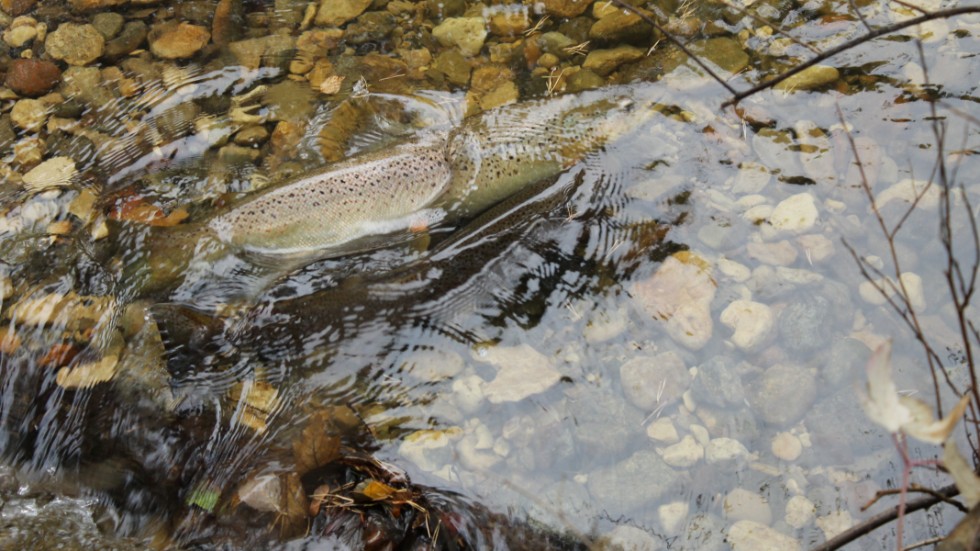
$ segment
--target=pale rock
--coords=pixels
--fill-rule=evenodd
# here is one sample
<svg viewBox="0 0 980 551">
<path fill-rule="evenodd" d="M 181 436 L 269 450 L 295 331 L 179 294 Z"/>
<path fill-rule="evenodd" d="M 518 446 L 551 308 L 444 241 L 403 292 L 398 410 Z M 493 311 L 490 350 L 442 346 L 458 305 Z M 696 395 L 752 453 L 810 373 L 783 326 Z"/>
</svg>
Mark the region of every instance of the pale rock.
<svg viewBox="0 0 980 551">
<path fill-rule="evenodd" d="M 801 529 L 808 525 L 814 520 L 816 507 L 811 501 L 804 496 L 797 495 L 790 498 L 785 505 L 785 515 L 784 520 L 790 526 L 796 529 Z"/>
<path fill-rule="evenodd" d="M 826 539 L 830 539 L 853 526 L 855 522 L 849 511 L 845 509 L 833 511 L 827 515 L 816 518 L 816 524 L 824 534 Z"/>
<path fill-rule="evenodd" d="M 408 373 L 413 377 L 422 381 L 429 382 L 444 380 L 458 375 L 464 369 L 464 360 L 460 355 L 451 350 L 429 349 L 414 350 L 402 363 L 401 370 Z"/>
<path fill-rule="evenodd" d="M 728 528 L 727 539 L 733 551 L 801 551 L 801 545 L 796 539 L 781 533 L 763 524 L 748 520 L 740 520 Z"/>
<path fill-rule="evenodd" d="M 453 427 L 443 430 L 420 430 L 406 436 L 399 447 L 399 453 L 414 464 L 420 469 L 427 472 L 432 472 L 453 461 L 452 443 L 459 440 L 464 433 L 460 427 Z"/>
<path fill-rule="evenodd" d="M 778 266 L 775 270 L 776 275 L 779 280 L 788 283 L 796 285 L 806 285 L 821 282 L 826 278 L 821 274 L 810 270 L 789 268 L 782 266 Z"/>
<path fill-rule="evenodd" d="M 833 147 L 829 138 L 813 121 L 802 120 L 793 125 L 800 147 L 800 161 L 805 173 L 808 177 L 822 185 L 836 183 L 837 177 Z"/>
<path fill-rule="evenodd" d="M 808 234 L 799 236 L 796 240 L 803 251 L 805 257 L 810 264 L 819 263 L 831 257 L 835 254 L 835 246 L 833 241 L 821 234 Z"/>
<path fill-rule="evenodd" d="M 767 186 L 771 179 L 771 175 L 767 167 L 763 164 L 751 161 L 741 163 L 731 191 L 737 193 L 755 194 L 760 192 Z"/>
<path fill-rule="evenodd" d="M 911 272 L 905 272 L 900 275 L 900 283 L 907 293 L 908 300 L 914 309 L 921 312 L 926 309 L 926 303 L 922 280 L 920 276 Z"/>
<path fill-rule="evenodd" d="M 34 18 L 26 16 L 19 16 L 14 19 L 3 33 L 2 38 L 5 43 L 14 48 L 18 48 L 22 47 L 34 39 L 38 36 L 38 27 L 37 22 Z"/>
<path fill-rule="evenodd" d="M 886 303 L 886 297 L 881 294 L 874 282 L 868 281 L 864 281 L 859 285 L 858 290 L 859 296 L 866 302 L 873 305 L 882 305 Z M 891 295 L 894 293 L 890 292 L 887 294 Z"/>
<path fill-rule="evenodd" d="M 432 36 L 445 47 L 456 47 L 465 57 L 473 57 L 479 55 L 488 33 L 486 21 L 481 17 L 452 17 L 446 19 L 432 30 Z"/>
<path fill-rule="evenodd" d="M 776 84 L 773 89 L 789 92 L 812 90 L 826 86 L 836 81 L 839 77 L 839 72 L 836 68 L 825 65 L 814 65 Z"/>
<path fill-rule="evenodd" d="M 799 458 L 802 453 L 803 448 L 801 440 L 791 433 L 787 432 L 779 432 L 773 439 L 771 443 L 771 450 L 774 456 L 782 460 L 792 462 Z"/>
<path fill-rule="evenodd" d="M 648 315 L 664 323 L 666 332 L 675 341 L 692 350 L 699 350 L 710 340 L 713 328 L 710 306 L 716 292 L 716 283 L 712 277 L 706 261 L 692 253 L 686 251 L 669 256 L 652 276 L 633 285 L 632 290 L 635 298 Z"/>
<path fill-rule="evenodd" d="M 73 160 L 67 157 L 54 157 L 43 162 L 23 176 L 23 183 L 26 189 L 32 192 L 39 192 L 51 188 L 63 187 L 71 184 L 72 180 L 77 173 L 77 169 Z"/>
<path fill-rule="evenodd" d="M 340 26 L 355 18 L 365 11 L 372 2 L 372 0 L 320 0 L 320 6 L 316 16 L 315 23 L 321 26 Z"/>
<path fill-rule="evenodd" d="M 731 438 L 723 437 L 710 439 L 705 451 L 705 459 L 707 463 L 711 464 L 736 460 L 749 457 L 750 453 L 746 447 L 739 441 Z"/>
<path fill-rule="evenodd" d="M 729 339 L 739 348 L 745 350 L 751 350 L 759 347 L 768 340 L 774 323 L 774 318 L 771 308 L 764 304 L 745 300 L 735 300 L 720 314 L 720 322 L 735 331 Z"/>
<path fill-rule="evenodd" d="M 774 209 L 772 205 L 765 204 L 761 205 L 757 205 L 749 208 L 742 214 L 742 218 L 751 224 L 757 225 L 769 219 Z"/>
<path fill-rule="evenodd" d="M 684 468 L 691 467 L 704 457 L 704 448 L 690 435 L 686 435 L 679 442 L 664 449 L 662 455 L 664 462 L 673 467 L 678 468 Z"/>
<path fill-rule="evenodd" d="M 882 305 L 886 303 L 886 297 L 895 297 L 896 289 L 901 292 L 903 286 L 908 296 L 906 297 L 914 309 L 921 311 L 927 307 L 921 277 L 911 272 L 905 272 L 900 275 L 900 284 L 890 277 L 886 279 L 877 279 L 873 281 L 863 281 L 858 288 L 859 295 L 867 302 L 874 305 Z M 887 296 L 883 296 L 879 289 L 883 288 Z"/>
<path fill-rule="evenodd" d="M 780 230 L 795 233 L 805 232 L 813 228 L 816 223 L 819 213 L 812 194 L 804 192 L 792 196 L 780 202 L 773 210 L 769 220 L 772 226 Z"/>
<path fill-rule="evenodd" d="M 620 380 L 624 393 L 629 401 L 638 408 L 644 411 L 653 411 L 676 402 L 688 387 L 690 382 L 690 374 L 681 357 L 673 351 L 650 357 L 644 356 L 635 357 L 620 366 Z"/>
<path fill-rule="evenodd" d="M 738 199 L 735 204 L 744 209 L 748 209 L 756 206 L 768 204 L 768 199 L 766 196 L 759 194 L 749 194 L 751 195 L 746 195 Z"/>
<path fill-rule="evenodd" d="M 36 132 L 42 128 L 47 120 L 49 114 L 47 106 L 38 99 L 19 99 L 13 106 L 10 113 L 11 122 L 17 127 L 28 132 Z"/>
<path fill-rule="evenodd" d="M 739 521 L 753 521 L 768 526 L 772 521 L 772 514 L 770 506 L 762 496 L 757 493 L 741 488 L 735 488 L 726 495 L 723 501 L 724 518 Z"/>
<path fill-rule="evenodd" d="M 757 260 L 765 264 L 780 266 L 785 266 L 794 263 L 798 255 L 797 249 L 788 241 L 783 240 L 776 242 L 751 242 L 746 245 L 746 252 L 748 256 Z"/>
<path fill-rule="evenodd" d="M 62 60 L 71 65 L 81 66 L 86 65 L 96 60 L 104 53 L 105 39 L 93 25 L 85 24 L 63 23 L 53 32 L 47 35 L 45 42 L 45 51 L 54 59 Z"/>
<path fill-rule="evenodd" d="M 582 332 L 587 342 L 594 344 L 610 340 L 623 333 L 629 326 L 629 317 L 628 313 L 624 308 L 620 308 L 613 310 L 596 308 L 592 310 L 592 314 L 587 325 Z"/>
<path fill-rule="evenodd" d="M 690 504 L 686 501 L 677 501 L 659 506 L 657 510 L 658 519 L 663 530 L 667 536 L 677 536 L 684 530 L 690 511 Z"/>
<path fill-rule="evenodd" d="M 484 471 L 493 467 L 503 458 L 494 451 L 495 439 L 487 426 L 478 420 L 474 419 L 465 425 L 463 437 L 459 441 L 456 446 L 460 461 L 466 468 L 476 471 Z"/>
<path fill-rule="evenodd" d="M 882 149 L 874 139 L 864 136 L 859 136 L 854 139 L 854 147 L 860 160 L 860 165 L 852 158 L 848 165 L 844 181 L 849 183 L 860 184 L 864 178 L 872 190 L 878 183 L 882 173 L 884 154 Z M 861 192 L 860 197 L 862 202 L 861 206 L 866 207 L 866 196 Z"/>
<path fill-rule="evenodd" d="M 151 52 L 156 56 L 163 59 L 186 59 L 191 57 L 207 45 L 211 37 L 210 33 L 206 27 L 183 22 L 170 21 L 153 27 L 148 34 L 148 41 Z"/>
<path fill-rule="evenodd" d="M 679 436 L 672 420 L 666 417 L 662 417 L 654 421 L 647 427 L 646 432 L 647 436 L 653 440 L 659 442 L 671 444 L 679 441 Z"/>
<path fill-rule="evenodd" d="M 691 434 L 700 445 L 703 446 L 707 445 L 710 439 L 709 431 L 704 426 L 697 424 L 691 424 L 688 428 Z"/>
<path fill-rule="evenodd" d="M 607 551 L 658 551 L 664 548 L 651 534 L 640 528 L 624 524 L 617 526 L 599 540 L 597 548 Z"/>
<path fill-rule="evenodd" d="M 721 258 L 717 261 L 717 265 L 721 273 L 735 281 L 740 283 L 748 280 L 751 276 L 751 270 L 746 266 L 738 262 L 725 258 Z"/>
<path fill-rule="evenodd" d="M 878 194 L 875 199 L 877 205 L 880 210 L 891 202 L 900 202 L 907 206 L 911 206 L 918 196 L 919 198 L 915 208 L 926 209 L 933 209 L 937 207 L 942 194 L 941 187 L 927 180 L 903 179 Z"/>
<path fill-rule="evenodd" d="M 467 413 L 473 413 L 479 409 L 485 400 L 485 396 L 482 387 L 485 383 L 478 375 L 471 375 L 470 376 L 457 379 L 452 383 L 453 400 L 460 409 Z"/>
<path fill-rule="evenodd" d="M 474 354 L 475 359 L 489 363 L 498 368 L 498 372 L 493 380 L 483 385 L 483 392 L 489 402 L 496 404 L 507 402 L 515 402 L 549 389 L 560 381 L 561 374 L 553 365 L 552 360 L 525 343 L 514 347 L 496 346 L 482 348 Z"/>
</svg>

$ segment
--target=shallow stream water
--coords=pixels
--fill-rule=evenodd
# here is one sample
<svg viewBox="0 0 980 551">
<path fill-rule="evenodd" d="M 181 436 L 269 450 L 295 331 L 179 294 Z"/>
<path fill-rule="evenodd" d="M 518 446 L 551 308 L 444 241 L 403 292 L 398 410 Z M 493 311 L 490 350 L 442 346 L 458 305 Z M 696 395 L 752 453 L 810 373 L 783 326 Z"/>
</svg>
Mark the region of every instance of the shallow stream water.
<svg viewBox="0 0 980 551">
<path fill-rule="evenodd" d="M 898 388 L 934 402 L 931 374 L 909 329 L 864 277 L 849 249 L 891 275 L 889 248 L 861 182 L 865 180 L 887 225 L 905 220 L 894 244 L 912 304 L 956 385 L 968 386 L 956 320 L 944 281 L 938 184 L 911 202 L 935 174 L 939 154 L 955 178 L 954 250 L 968 261 L 975 254 L 964 209 L 977 210 L 977 15 L 967 15 L 913 27 L 840 54 L 792 91 L 768 90 L 726 109 L 726 90 L 644 24 L 602 2 L 551 0 L 539 4 L 387 1 L 165 2 L 86 0 L 1 2 L 6 83 L 0 90 L 2 332 L 0 336 L 0 548 L 412 548 L 805 549 L 877 512 L 861 505 L 901 480 L 901 464 L 887 432 L 868 420 L 856 399 L 870 352 L 890 338 Z M 554 143 L 567 128 L 521 126 L 563 98 L 608 139 L 599 147 L 564 150 L 558 168 L 505 197 L 428 227 L 315 257 L 263 258 L 230 250 L 216 256 L 187 231 L 256 191 L 367 151 L 382 151 L 425 132 L 451 132 L 484 115 L 491 143 Z M 865 31 L 848 2 L 758 2 L 741 5 L 633 3 L 656 14 L 672 13 L 671 26 L 732 85 L 742 90 L 813 54 L 802 43 L 827 49 Z M 962 514 L 951 508 L 934 508 L 907 520 L 905 543 L 947 534 Z M 899 4 L 866 1 L 859 10 L 871 26 L 912 16 Z M 636 109 L 642 123 L 617 123 L 588 109 L 605 104 Z M 853 543 L 848 550 L 894 547 L 891 526 Z M 939 487 L 943 476 L 916 470 L 916 482 Z M 921 444 L 914 455 L 935 458 L 940 448 Z M 160 262 L 146 260 L 156 246 L 168 251 Z"/>
</svg>

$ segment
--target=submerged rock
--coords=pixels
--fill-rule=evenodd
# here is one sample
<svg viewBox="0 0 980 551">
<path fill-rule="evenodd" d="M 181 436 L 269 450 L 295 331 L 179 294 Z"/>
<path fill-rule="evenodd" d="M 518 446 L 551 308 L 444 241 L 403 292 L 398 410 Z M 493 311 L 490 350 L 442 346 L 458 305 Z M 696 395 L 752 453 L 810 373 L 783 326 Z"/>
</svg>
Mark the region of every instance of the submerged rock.
<svg viewBox="0 0 980 551">
<path fill-rule="evenodd" d="M 317 25 L 328 26 L 340 26 L 355 18 L 365 11 L 372 2 L 372 0 L 321 0 L 319 9 L 317 13 L 315 21 Z"/>
<path fill-rule="evenodd" d="M 210 33 L 206 27 L 185 23 L 169 22 L 153 27 L 150 31 L 148 37 L 150 49 L 155 56 L 165 59 L 186 59 L 191 57 L 203 48 L 210 41 Z"/>
<path fill-rule="evenodd" d="M 64 23 L 53 32 L 48 35 L 45 41 L 45 51 L 54 59 L 62 60 L 71 65 L 83 66 L 92 62 L 102 56 L 105 45 L 105 39 L 94 26 L 87 24 Z"/>
<path fill-rule="evenodd" d="M 61 72 L 57 65 L 47 60 L 31 59 L 16 59 L 11 61 L 7 68 L 7 73 L 5 84 L 20 95 L 31 97 L 38 97 L 50 91 L 61 80 Z"/>
<path fill-rule="evenodd" d="M 716 292 L 716 284 L 711 275 L 706 261 L 689 252 L 681 252 L 667 258 L 659 269 L 650 277 L 633 285 L 633 294 L 640 306 L 653 318 L 664 322 L 666 332 L 677 342 L 692 350 L 699 350 L 711 339 L 713 328 L 710 306 Z"/>
<path fill-rule="evenodd" d="M 643 450 L 612 466 L 593 472 L 589 477 L 587 486 L 594 498 L 600 503 L 609 504 L 607 511 L 613 517 L 624 514 L 650 503 L 657 503 L 672 487 L 682 482 L 683 477 L 673 469 L 653 450 Z"/>
<path fill-rule="evenodd" d="M 667 352 L 656 356 L 634 358 L 620 366 L 620 381 L 627 399 L 639 409 L 647 412 L 670 405 L 680 399 L 682 393 L 688 388 L 690 379 L 688 370 L 680 356 L 674 352 Z"/>
<path fill-rule="evenodd" d="M 815 65 L 800 72 L 775 85 L 775 89 L 792 92 L 799 90 L 812 90 L 820 88 L 836 81 L 839 77 L 839 71 L 833 67 L 822 65 Z"/>
<path fill-rule="evenodd" d="M 481 350 L 476 359 L 487 362 L 498 368 L 498 372 L 494 379 L 482 386 L 484 393 L 490 403 L 516 402 L 532 395 L 546 391 L 560 381 L 561 375 L 549 358 L 528 345 L 523 344 L 512 347 L 496 346 Z"/>
<path fill-rule="evenodd" d="M 582 65 L 583 68 L 591 71 L 600 76 L 606 76 L 618 68 L 622 64 L 640 59 L 646 54 L 643 49 L 632 46 L 621 46 L 611 49 L 595 50 L 589 53 Z"/>
<path fill-rule="evenodd" d="M 779 427 L 791 425 L 800 419 L 808 410 L 816 398 L 816 386 L 815 377 L 804 367 L 792 364 L 776 365 L 768 369 L 756 383 L 750 386 L 749 401 L 753 411 L 765 422 Z"/>
<path fill-rule="evenodd" d="M 763 524 L 749 520 L 740 520 L 732 525 L 728 530 L 727 539 L 733 551 L 797 551 L 801 549 L 799 542 L 794 538 L 779 532 Z"/>
<path fill-rule="evenodd" d="M 487 28 L 486 21 L 481 17 L 464 17 L 460 18 L 448 18 L 432 30 L 432 36 L 438 40 L 444 47 L 456 47 L 465 57 L 472 57 L 479 55 L 487 35 Z"/>
</svg>

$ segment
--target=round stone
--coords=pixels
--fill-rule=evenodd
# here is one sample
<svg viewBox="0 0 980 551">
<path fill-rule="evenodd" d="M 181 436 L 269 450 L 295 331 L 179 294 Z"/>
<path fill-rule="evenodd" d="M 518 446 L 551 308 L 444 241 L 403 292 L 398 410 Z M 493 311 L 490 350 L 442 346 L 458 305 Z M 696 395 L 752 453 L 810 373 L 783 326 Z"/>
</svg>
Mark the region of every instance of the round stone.
<svg viewBox="0 0 980 551">
<path fill-rule="evenodd" d="M 205 27 L 182 22 L 169 22 L 152 28 L 148 36 L 151 52 L 158 57 L 166 59 L 183 59 L 190 58 L 204 47 L 210 39 L 210 33 Z"/>
<path fill-rule="evenodd" d="M 773 454 L 778 458 L 785 461 L 794 461 L 799 458 L 802 453 L 802 444 L 799 438 L 792 434 L 787 432 L 779 432 L 773 439 L 771 443 L 771 449 Z"/>
<path fill-rule="evenodd" d="M 103 54 L 105 43 L 103 35 L 93 26 L 89 24 L 82 24 L 64 23 L 53 32 L 48 35 L 45 41 L 45 51 L 54 59 L 62 60 L 71 65 L 81 66 L 86 65 L 96 60 Z"/>
<path fill-rule="evenodd" d="M 5 84 L 20 95 L 30 97 L 38 97 L 50 91 L 61 80 L 61 72 L 57 65 L 49 61 L 30 58 L 32 59 L 16 59 L 11 61 L 8 68 Z"/>
</svg>

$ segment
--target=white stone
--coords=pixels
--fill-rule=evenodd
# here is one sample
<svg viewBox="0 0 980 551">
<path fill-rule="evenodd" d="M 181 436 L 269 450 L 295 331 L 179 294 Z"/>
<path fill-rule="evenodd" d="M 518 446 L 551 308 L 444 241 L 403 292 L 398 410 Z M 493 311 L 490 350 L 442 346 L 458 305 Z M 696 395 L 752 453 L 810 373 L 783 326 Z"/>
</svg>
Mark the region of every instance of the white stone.
<svg viewBox="0 0 980 551">
<path fill-rule="evenodd" d="M 552 364 L 550 359 L 526 343 L 515 346 L 495 346 L 483 348 L 474 354 L 475 359 L 489 363 L 498 368 L 497 376 L 489 382 L 484 384 L 482 390 L 488 401 L 495 404 L 507 402 L 515 402 L 550 389 L 560 380 L 561 374 Z"/>
<path fill-rule="evenodd" d="M 399 453 L 414 464 L 421 470 L 429 472 L 434 472 L 454 459 L 451 444 L 462 436 L 463 432 L 459 427 L 452 427 L 445 430 L 421 430 L 410 434 L 404 438 L 399 448 Z"/>
<path fill-rule="evenodd" d="M 744 209 L 748 209 L 760 205 L 768 204 L 768 199 L 766 196 L 758 194 L 753 194 L 751 195 L 747 195 L 740 198 L 736 201 L 736 205 Z"/>
<path fill-rule="evenodd" d="M 663 548 L 653 536 L 647 532 L 639 528 L 624 524 L 617 526 L 599 540 L 597 548 L 612 551 L 657 551 Z"/>
<path fill-rule="evenodd" d="M 855 524 L 855 522 L 849 511 L 845 509 L 832 512 L 830 514 L 816 518 L 816 524 L 823 532 L 826 538 L 830 539 L 846 530 Z"/>
<path fill-rule="evenodd" d="M 798 233 L 806 232 L 814 227 L 819 215 L 817 207 L 813 196 L 809 193 L 804 192 L 790 197 L 779 203 L 772 212 L 770 219 L 772 226 L 783 231 Z"/>
<path fill-rule="evenodd" d="M 746 447 L 740 442 L 734 439 L 725 437 L 711 439 L 706 447 L 705 454 L 706 462 L 710 464 L 734 460 L 749 457 L 750 453 Z"/>
<path fill-rule="evenodd" d="M 900 275 L 901 286 L 893 278 L 879 279 L 872 281 L 863 281 L 858 288 L 859 295 L 868 303 L 876 305 L 886 304 L 886 299 L 878 288 L 883 288 L 887 297 L 895 297 L 896 289 L 901 293 L 903 285 L 908 301 L 914 309 L 921 312 L 927 306 L 925 298 L 923 284 L 920 276 L 911 272 L 905 272 Z"/>
<path fill-rule="evenodd" d="M 751 275 L 751 270 L 746 266 L 738 262 L 725 258 L 721 258 L 716 262 L 720 272 L 726 276 L 737 282 L 743 282 L 749 279 Z"/>
<path fill-rule="evenodd" d="M 824 280 L 824 275 L 810 270 L 789 268 L 782 266 L 778 266 L 775 270 L 777 277 L 782 281 L 796 285 L 805 285 L 819 282 Z"/>
<path fill-rule="evenodd" d="M 915 208 L 926 209 L 933 209 L 937 207 L 941 196 L 941 189 L 939 185 L 932 184 L 927 180 L 904 179 L 877 194 L 876 202 L 879 209 L 883 208 L 890 203 L 899 202 L 910 207 L 918 196 L 919 198 Z"/>
<path fill-rule="evenodd" d="M 460 461 L 466 468 L 476 471 L 484 471 L 493 467 L 502 459 L 494 450 L 494 438 L 488 427 L 477 419 L 466 424 L 463 437 L 459 441 L 456 446 Z"/>
<path fill-rule="evenodd" d="M 690 511 L 690 504 L 686 501 L 677 501 L 659 506 L 657 510 L 658 517 L 661 526 L 666 535 L 671 536 L 677 536 L 684 530 Z"/>
<path fill-rule="evenodd" d="M 664 260 L 657 272 L 647 279 L 639 281 L 632 286 L 632 293 L 639 305 L 653 318 L 664 322 L 666 332 L 676 342 L 692 350 L 699 350 L 710 340 L 713 330 L 713 324 L 710 307 L 716 292 L 716 285 L 706 261 L 695 254 L 686 251 L 672 255 Z"/>
<path fill-rule="evenodd" d="M 797 540 L 760 523 L 747 520 L 740 520 L 728 528 L 727 540 L 731 546 L 733 551 L 801 551 L 801 546 Z"/>
<path fill-rule="evenodd" d="M 488 33 L 486 22 L 482 17 L 452 17 L 446 19 L 432 30 L 432 36 L 445 47 L 457 47 L 464 56 L 471 57 L 479 55 Z"/>
<path fill-rule="evenodd" d="M 705 446 L 709 442 L 710 438 L 709 432 L 704 426 L 697 424 L 691 424 L 688 428 L 691 434 L 700 445 Z"/>
<path fill-rule="evenodd" d="M 54 157 L 43 162 L 28 172 L 23 177 L 23 182 L 26 189 L 33 192 L 38 192 L 50 188 L 70 185 L 73 177 L 78 173 L 74 161 L 67 157 Z"/>
<path fill-rule="evenodd" d="M 769 338 L 774 322 L 774 318 L 771 308 L 766 305 L 757 302 L 742 300 L 735 300 L 720 314 L 720 322 L 731 328 L 734 332 L 730 339 L 737 347 L 743 350 L 752 350 L 765 343 Z"/>
<path fill-rule="evenodd" d="M 800 457 L 803 448 L 802 443 L 796 436 L 788 432 L 779 432 L 773 439 L 771 443 L 771 448 L 773 455 L 782 460 L 787 461 L 794 461 Z"/>
<path fill-rule="evenodd" d="M 786 503 L 784 520 L 790 526 L 796 529 L 800 529 L 810 524 L 813 520 L 815 516 L 815 505 L 808 499 L 801 495 L 797 495 L 790 498 Z"/>
<path fill-rule="evenodd" d="M 758 224 L 767 220 L 772 214 L 774 207 L 771 205 L 764 204 L 751 207 L 742 214 L 743 219 L 752 224 Z"/>
<path fill-rule="evenodd" d="M 746 251 L 748 256 L 766 264 L 784 266 L 794 263 L 797 259 L 798 253 L 797 249 L 788 241 L 784 240 L 776 242 L 751 242 L 746 245 Z"/>
<path fill-rule="evenodd" d="M 647 436 L 656 441 L 664 443 L 675 443 L 679 441 L 679 436 L 675 427 L 670 418 L 664 417 L 655 420 L 647 427 L 646 432 Z"/>
<path fill-rule="evenodd" d="M 482 388 L 484 381 L 479 377 L 475 375 L 461 378 L 454 381 L 452 385 L 453 399 L 457 406 L 466 413 L 472 413 L 478 410 L 482 404 L 485 398 Z"/>
<path fill-rule="evenodd" d="M 731 191 L 737 194 L 753 194 L 758 193 L 764 189 L 771 179 L 770 173 L 767 166 L 751 161 L 741 163 Z"/>
<path fill-rule="evenodd" d="M 923 286 L 921 277 L 914 273 L 910 272 L 905 272 L 900 275 L 900 281 L 906 292 L 908 300 L 914 309 L 920 312 L 926 308 L 926 304 Z"/>
<path fill-rule="evenodd" d="M 770 506 L 760 494 L 741 488 L 735 488 L 727 494 L 723 501 L 723 509 L 725 518 L 732 520 L 744 520 L 756 522 L 768 526 L 772 521 L 772 514 Z"/>
<path fill-rule="evenodd" d="M 35 99 L 27 98 L 18 100 L 14 105 L 10 112 L 10 118 L 14 125 L 21 129 L 30 132 L 36 132 L 43 127 L 49 115 L 47 106 L 39 100 Z"/>
<path fill-rule="evenodd" d="M 810 264 L 819 263 L 833 256 L 835 252 L 835 246 L 833 241 L 821 234 L 808 234 L 797 237 L 797 242 L 803 250 L 805 257 Z"/>
<path fill-rule="evenodd" d="M 704 457 L 704 449 L 691 435 L 687 435 L 679 442 L 664 449 L 662 455 L 665 462 L 672 467 L 681 468 L 686 468 L 695 464 Z"/>
<path fill-rule="evenodd" d="M 600 343 L 611 339 L 623 333 L 629 325 L 629 317 L 627 311 L 622 308 L 611 310 L 598 308 L 593 310 L 587 326 L 583 329 L 583 335 L 588 343 Z"/>
<path fill-rule="evenodd" d="M 464 369 L 464 360 L 460 355 L 451 350 L 421 349 L 411 352 L 402 364 L 402 371 L 409 373 L 413 377 L 422 381 L 429 382 L 438 381 L 454 377 Z"/>
</svg>

